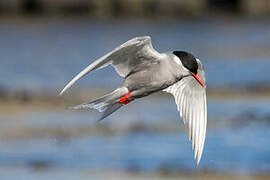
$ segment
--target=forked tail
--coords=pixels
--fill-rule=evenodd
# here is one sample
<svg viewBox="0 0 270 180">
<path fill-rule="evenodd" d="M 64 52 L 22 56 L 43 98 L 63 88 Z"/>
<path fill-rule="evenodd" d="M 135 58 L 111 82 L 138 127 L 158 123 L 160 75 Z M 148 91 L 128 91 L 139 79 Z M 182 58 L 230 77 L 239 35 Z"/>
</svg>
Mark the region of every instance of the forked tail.
<svg viewBox="0 0 270 180">
<path fill-rule="evenodd" d="M 80 109 L 84 109 L 88 110 L 91 109 L 95 109 L 99 111 L 99 112 L 103 112 L 103 114 L 99 120 L 99 121 L 105 118 L 120 108 L 127 103 L 123 103 L 119 100 L 124 99 L 122 98 L 127 96 L 125 95 L 130 93 L 126 87 L 121 87 L 110 93 L 106 95 L 88 103 L 79 105 L 73 107 L 71 108 L 76 110 Z"/>
</svg>

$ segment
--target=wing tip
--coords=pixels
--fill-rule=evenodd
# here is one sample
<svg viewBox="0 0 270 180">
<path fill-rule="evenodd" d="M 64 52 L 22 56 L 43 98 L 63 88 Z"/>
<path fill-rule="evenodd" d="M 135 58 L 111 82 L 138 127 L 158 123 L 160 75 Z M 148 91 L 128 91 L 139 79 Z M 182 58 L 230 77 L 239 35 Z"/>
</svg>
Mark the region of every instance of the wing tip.
<svg viewBox="0 0 270 180">
<path fill-rule="evenodd" d="M 197 157 L 194 158 L 197 160 L 197 165 L 201 164 L 200 163 L 200 159 L 201 160 L 204 148 L 204 142 L 203 142 L 197 151 L 198 152 L 193 152 L 197 154 Z"/>
<path fill-rule="evenodd" d="M 64 88 L 58 95 L 59 97 L 62 96 L 65 91 Z"/>
<path fill-rule="evenodd" d="M 70 87 L 70 83 L 66 85 L 61 91 L 58 95 L 58 96 L 62 96 L 65 91 Z"/>
<path fill-rule="evenodd" d="M 197 159 L 197 167 L 199 165 L 201 160 L 203 149 L 202 149 L 198 152 Z"/>
<path fill-rule="evenodd" d="M 197 162 L 196 165 L 199 166 L 200 162 L 200 158 L 197 158 Z"/>
</svg>

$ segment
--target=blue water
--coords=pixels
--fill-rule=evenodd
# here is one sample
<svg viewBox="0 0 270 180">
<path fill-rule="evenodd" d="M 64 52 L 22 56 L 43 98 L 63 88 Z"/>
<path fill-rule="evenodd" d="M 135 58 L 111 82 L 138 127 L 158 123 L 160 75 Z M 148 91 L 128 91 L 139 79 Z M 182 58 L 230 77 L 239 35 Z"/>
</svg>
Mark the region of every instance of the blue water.
<svg viewBox="0 0 270 180">
<path fill-rule="evenodd" d="M 158 23 L 148 20 L 136 20 L 132 21 L 126 20 L 97 21 L 93 20 L 80 19 L 51 20 L 49 21 L 45 19 L 3 22 L 0 27 L 0 49 L 1 53 L 0 62 L 0 85 L 5 88 L 16 89 L 22 89 L 35 91 L 60 90 L 68 80 L 94 60 L 113 49 L 117 46 L 135 36 L 149 35 L 152 37 L 153 45 L 158 51 L 163 52 L 175 50 L 186 50 L 191 52 L 201 59 L 205 66 L 207 81 L 209 87 L 230 87 L 235 88 L 248 87 L 262 83 L 270 83 L 270 77 L 265 74 L 270 66 L 269 56 L 270 42 L 270 24 L 268 20 L 259 21 L 245 20 L 226 20 L 218 21 L 214 19 L 196 21 L 192 20 L 172 21 L 162 21 Z M 79 82 L 78 88 L 87 87 L 110 88 L 115 87 L 121 83 L 121 79 L 114 73 L 112 68 L 95 72 L 85 78 Z"/>
<path fill-rule="evenodd" d="M 45 133 L 26 138 L 19 138 L 3 139 L 0 143 L 0 169 L 5 167 L 20 168 L 34 168 L 39 164 L 43 164 L 51 168 L 58 169 L 71 169 L 76 172 L 84 169 L 99 170 L 117 169 L 118 170 L 134 170 L 142 172 L 155 172 L 168 167 L 172 172 L 209 170 L 221 172 L 252 173 L 269 172 L 270 168 L 270 147 L 268 142 L 270 134 L 270 103 L 262 100 L 255 102 L 244 100 L 232 103 L 215 100 L 209 100 L 208 107 L 208 128 L 204 152 L 200 166 L 196 167 L 196 162 L 193 158 L 193 152 L 185 130 L 172 99 L 163 100 L 156 98 L 145 100 L 132 104 L 126 109 L 122 109 L 111 116 L 99 125 L 108 127 L 120 132 L 112 135 L 102 133 L 89 135 L 69 136 L 60 137 Z M 2 130 L 16 131 L 17 127 L 24 127 L 33 129 L 37 128 L 58 129 L 67 129 L 71 127 L 75 128 L 86 126 L 90 128 L 97 126 L 98 113 L 92 112 L 32 112 L 30 111 L 21 116 L 1 117 L 2 126 Z M 125 132 L 120 133 L 122 127 L 124 128 L 138 123 L 145 127 L 145 129 L 137 132 Z M 165 130 L 161 131 L 156 131 L 156 127 L 161 127 L 164 126 Z M 167 131 L 166 127 L 172 129 Z"/>
<path fill-rule="evenodd" d="M 115 136 L 111 137 L 105 136 L 97 136 L 70 138 L 69 140 L 62 142 L 57 139 L 49 138 L 40 138 L 28 140 L 16 140 L 8 142 L 1 142 L 0 159 L 0 167 L 12 167 L 14 168 L 23 166 L 31 168 L 38 162 L 44 163 L 47 166 L 57 168 L 87 169 L 106 170 L 111 169 L 126 170 L 133 169 L 145 172 L 154 172 L 159 170 L 163 167 L 168 167 L 173 171 L 185 170 L 196 171 L 207 169 L 212 171 L 227 172 L 256 173 L 262 172 L 267 173 L 270 169 L 270 158 L 269 154 L 270 148 L 268 144 L 269 131 L 269 127 L 253 126 L 243 128 L 237 128 L 229 131 L 225 129 L 216 131 L 208 131 L 204 154 L 200 166 L 197 167 L 193 157 L 190 143 L 187 141 L 187 137 L 185 133 L 140 133 L 128 134 L 124 136 Z"/>
<path fill-rule="evenodd" d="M 264 100 L 252 99 L 229 99 L 225 100 L 209 99 L 208 108 L 208 128 L 205 149 L 200 166 L 196 167 L 196 162 L 193 158 L 192 149 L 172 97 L 167 99 L 153 98 L 146 98 L 130 104 L 108 118 L 101 124 L 116 130 L 138 124 L 146 128 L 137 132 L 123 132 L 110 135 L 101 133 L 89 135 L 69 136 L 61 138 L 46 133 L 23 138 L 8 138 L 0 133 L 0 174 L 8 177 L 15 172 L 20 175 L 22 179 L 36 179 L 36 167 L 43 166 L 48 169 L 43 174 L 46 180 L 52 177 L 77 179 L 80 172 L 86 170 L 106 170 L 110 169 L 131 170 L 146 172 L 155 172 L 167 168 L 176 172 L 206 170 L 224 172 L 257 173 L 268 173 L 270 169 L 270 146 L 268 142 L 270 134 L 270 106 L 269 97 Z M 153 46 L 162 53 L 171 50 L 187 50 L 192 52 L 201 59 L 205 67 L 207 83 L 210 88 L 238 88 L 242 89 L 260 86 L 269 86 L 270 77 L 267 73 L 270 66 L 269 56 L 270 44 L 270 25 L 269 20 L 254 21 L 248 20 L 219 20 L 212 19 L 196 21 L 192 20 L 168 21 L 155 22 L 148 20 L 107 20 L 99 21 L 75 18 L 50 20 L 45 19 L 17 20 L 1 22 L 0 31 L 0 87 L 8 90 L 17 91 L 23 90 L 27 92 L 58 92 L 77 73 L 94 60 L 132 37 L 144 35 L 151 35 L 153 42 Z M 19 115 L 6 113 L 0 115 L 1 126 L 0 132 L 9 131 L 10 136 L 21 128 L 29 128 L 33 130 L 40 128 L 55 129 L 77 128 L 85 126 L 94 127 L 99 116 L 98 112 L 72 112 L 67 110 L 43 111 L 29 111 Z M 121 83 L 121 79 L 114 71 L 112 67 L 94 72 L 78 82 L 72 89 L 97 88 L 113 89 Z M 156 130 L 161 127 L 165 127 L 163 131 Z M 63 172 L 60 176 L 57 172 Z"/>
</svg>

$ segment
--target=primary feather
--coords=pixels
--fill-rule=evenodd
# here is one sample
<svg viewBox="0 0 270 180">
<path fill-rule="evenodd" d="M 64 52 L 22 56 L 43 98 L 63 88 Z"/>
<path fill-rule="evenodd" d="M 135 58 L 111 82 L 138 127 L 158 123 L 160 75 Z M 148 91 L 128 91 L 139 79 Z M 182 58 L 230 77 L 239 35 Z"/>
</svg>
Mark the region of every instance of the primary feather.
<svg viewBox="0 0 270 180">
<path fill-rule="evenodd" d="M 184 78 L 168 88 L 164 89 L 165 92 L 171 93 L 174 97 L 177 108 L 185 124 L 189 131 L 189 137 L 192 142 L 192 147 L 194 151 L 194 157 L 197 158 L 197 164 L 199 164 L 201 157 L 203 151 L 206 133 L 207 119 L 206 93 L 206 89 L 198 84 L 194 78 L 190 76 Z M 205 85 L 205 79 L 203 70 L 201 64 L 199 70 L 199 74 Z"/>
</svg>

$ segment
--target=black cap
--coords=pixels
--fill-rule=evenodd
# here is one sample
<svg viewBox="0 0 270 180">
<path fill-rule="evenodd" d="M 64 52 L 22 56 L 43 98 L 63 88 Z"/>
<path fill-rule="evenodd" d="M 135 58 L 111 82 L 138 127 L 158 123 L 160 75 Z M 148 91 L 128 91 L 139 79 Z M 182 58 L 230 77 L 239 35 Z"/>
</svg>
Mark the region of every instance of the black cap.
<svg viewBox="0 0 270 180">
<path fill-rule="evenodd" d="M 197 62 L 194 56 L 190 53 L 183 51 L 173 51 L 173 54 L 177 56 L 181 61 L 184 66 L 185 67 L 191 72 L 195 74 L 197 74 L 198 66 Z"/>
</svg>

